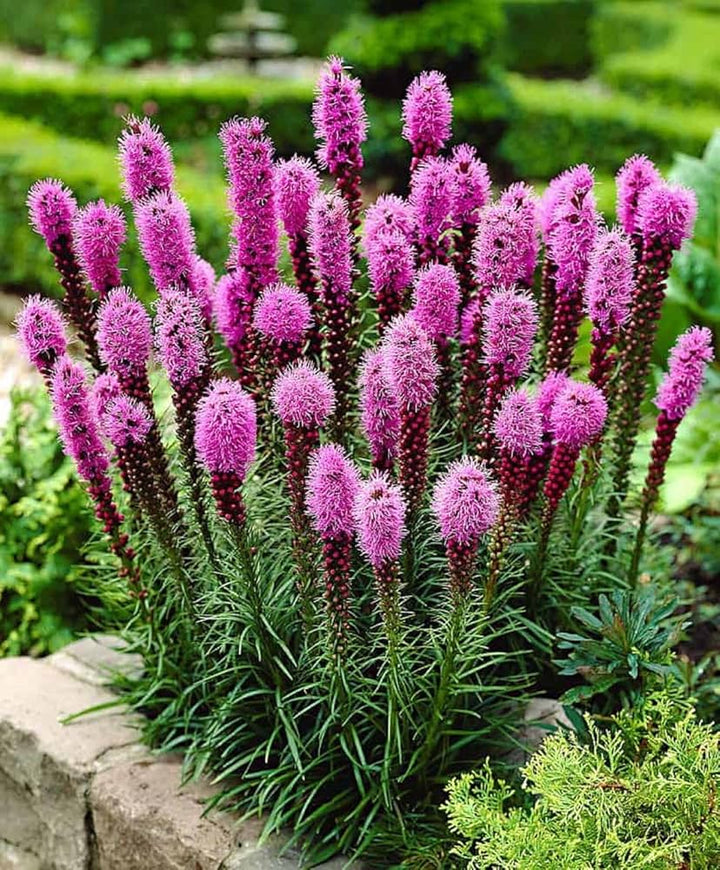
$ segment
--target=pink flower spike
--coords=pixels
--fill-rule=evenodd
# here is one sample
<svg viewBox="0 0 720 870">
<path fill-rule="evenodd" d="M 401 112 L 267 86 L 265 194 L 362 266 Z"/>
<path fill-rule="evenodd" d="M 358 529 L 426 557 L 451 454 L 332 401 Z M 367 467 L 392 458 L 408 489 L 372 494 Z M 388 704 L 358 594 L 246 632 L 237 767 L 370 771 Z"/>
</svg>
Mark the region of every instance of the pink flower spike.
<svg viewBox="0 0 720 870">
<path fill-rule="evenodd" d="M 495 482 L 491 478 L 484 464 L 474 458 L 464 457 L 452 463 L 436 484 L 433 495 L 432 507 L 438 521 L 443 539 L 446 543 L 473 544 L 495 524 L 499 513 L 500 500 Z"/>
<path fill-rule="evenodd" d="M 309 160 L 296 155 L 291 159 L 277 161 L 274 182 L 279 214 L 283 223 L 285 231 L 289 237 L 306 233 L 308 215 L 311 202 L 320 189 L 320 179 L 317 170 Z"/>
<path fill-rule="evenodd" d="M 360 483 L 360 477 L 357 469 L 344 449 L 334 444 L 328 444 L 318 448 L 311 457 L 308 471 L 306 505 L 316 531 L 324 538 L 335 538 L 342 534 L 352 535 L 354 528 L 353 507 Z"/>
<path fill-rule="evenodd" d="M 578 450 L 590 443 L 602 432 L 607 414 L 607 403 L 601 390 L 592 384 L 569 380 L 565 387 L 555 400 L 550 413 L 551 428 L 557 442 L 573 450 Z"/>
<path fill-rule="evenodd" d="M 624 324 L 629 315 L 635 286 L 634 279 L 635 253 L 629 240 L 620 229 L 608 230 L 602 229 L 598 236 L 590 256 L 585 288 L 585 302 L 588 313 L 594 325 L 605 334 L 613 334 L 618 327 Z"/>
<path fill-rule="evenodd" d="M 56 360 L 65 354 L 67 346 L 64 321 L 55 304 L 50 300 L 37 295 L 27 298 L 16 322 L 17 332 L 28 360 L 44 375 L 49 375 Z"/>
<path fill-rule="evenodd" d="M 224 377 L 214 381 L 198 404 L 195 426 L 195 443 L 198 456 L 210 473 L 232 472 L 243 481 L 255 457 L 257 427 L 255 403 L 248 393 L 244 391 L 239 382 Z"/>
<path fill-rule="evenodd" d="M 319 193 L 313 200 L 310 207 L 309 226 L 309 247 L 315 270 L 329 292 L 334 296 L 344 299 L 349 294 L 352 283 L 352 241 L 348 208 L 346 203 L 336 191 L 328 194 Z"/>
<path fill-rule="evenodd" d="M 414 306 L 411 313 L 417 322 L 434 342 L 455 336 L 458 330 L 460 295 L 460 287 L 456 271 L 453 267 L 435 263 L 425 267 L 418 272 L 415 282 L 413 297 Z"/>
<path fill-rule="evenodd" d="M 361 424 L 370 445 L 373 461 L 377 467 L 390 468 L 396 452 L 400 429 L 400 420 L 398 400 L 386 377 L 382 348 L 367 351 L 363 359 L 359 377 Z"/>
<path fill-rule="evenodd" d="M 312 113 L 312 120 L 315 130 L 315 137 L 320 143 L 316 154 L 322 167 L 327 168 L 332 175 L 337 176 L 345 167 L 362 168 L 363 162 L 360 146 L 366 139 L 368 122 L 359 80 L 349 75 L 342 59 L 337 57 L 330 57 L 323 69 L 318 82 Z"/>
<path fill-rule="evenodd" d="M 240 345 L 251 322 L 254 299 L 254 293 L 252 283 L 246 270 L 240 268 L 232 271 L 220 278 L 215 289 L 214 312 L 217 328 L 229 347 Z"/>
<path fill-rule="evenodd" d="M 491 366 L 500 366 L 510 378 L 521 378 L 529 367 L 533 345 L 539 319 L 536 303 L 528 293 L 514 290 L 501 290 L 493 293 L 489 298 L 484 311 L 484 330 L 483 339 L 484 361 Z"/>
<path fill-rule="evenodd" d="M 532 283 L 539 247 L 539 241 L 536 230 L 534 208 L 530 207 L 518 208 L 507 202 L 500 202 L 487 207 L 483 213 L 473 251 L 473 259 L 477 284 L 483 297 L 492 289 L 507 289 L 520 282 L 527 285 Z"/>
<path fill-rule="evenodd" d="M 415 256 L 412 247 L 401 233 L 395 230 L 387 230 L 377 234 L 367 242 L 366 249 L 368 272 L 371 288 L 377 297 L 385 292 L 396 295 L 400 294 L 410 285 L 413 276 Z"/>
<path fill-rule="evenodd" d="M 201 309 L 203 317 L 208 324 L 211 322 L 214 303 L 214 294 L 217 277 L 213 266 L 201 257 L 196 255 L 193 262 L 191 279 L 189 283 L 192 293 Z"/>
<path fill-rule="evenodd" d="M 667 244 L 674 250 L 678 250 L 686 239 L 691 237 L 697 211 L 697 199 L 693 190 L 684 187 L 667 185 L 663 183 L 646 189 L 639 197 L 637 217 L 639 229 L 643 236 L 646 246 L 650 246 L 657 241 Z"/>
<path fill-rule="evenodd" d="M 539 384 L 537 394 L 537 403 L 541 416 L 543 428 L 545 432 L 551 432 L 551 412 L 558 397 L 570 383 L 570 378 L 565 372 L 559 371 L 550 371 Z"/>
<path fill-rule="evenodd" d="M 128 396 L 120 394 L 108 402 L 100 418 L 105 436 L 116 447 L 121 448 L 144 443 L 153 425 L 153 421 L 146 407 L 140 402 Z"/>
<path fill-rule="evenodd" d="M 61 238 L 72 239 L 72 226 L 77 208 L 77 204 L 73 193 L 61 181 L 53 179 L 39 180 L 30 188 L 27 199 L 27 205 L 29 210 L 30 224 L 33 230 L 42 236 L 49 248 Z"/>
<path fill-rule="evenodd" d="M 179 290 L 170 290 L 158 301 L 156 307 L 156 345 L 160 359 L 172 385 L 177 390 L 202 377 L 209 365 L 201 313 L 196 301 L 186 292 Z"/>
<path fill-rule="evenodd" d="M 551 180 L 538 202 L 537 209 L 537 219 L 544 243 L 548 244 L 550 235 L 556 223 L 558 207 L 570 170 L 566 170 Z"/>
<path fill-rule="evenodd" d="M 121 386 L 116 376 L 111 373 L 104 373 L 96 377 L 92 386 L 90 396 L 90 402 L 93 415 L 103 429 L 104 427 L 103 418 L 108 407 L 111 402 L 122 395 Z"/>
<path fill-rule="evenodd" d="M 587 273 L 589 258 L 597 236 L 599 221 L 593 192 L 594 180 L 592 172 L 587 165 L 582 164 L 568 171 L 561 189 L 554 214 L 554 222 L 547 239 L 549 255 L 556 267 L 555 286 L 560 298 L 575 297 L 581 292 Z"/>
<path fill-rule="evenodd" d="M 170 190 L 174 182 L 174 169 L 171 150 L 160 130 L 147 117 L 141 120 L 131 116 L 127 121 L 127 125 L 119 140 L 119 156 L 123 180 L 122 189 L 126 199 L 136 204 L 142 199 L 156 192 Z"/>
<path fill-rule="evenodd" d="M 446 82 L 445 76 L 440 72 L 432 70 L 420 73 L 410 84 L 403 102 L 402 114 L 403 122 L 402 136 L 413 146 L 413 153 L 419 157 L 437 154 L 444 146 L 451 134 L 452 112 L 452 96 Z"/>
<path fill-rule="evenodd" d="M 183 200 L 174 193 L 162 191 L 150 196 L 137 204 L 135 215 L 137 230 L 142 253 L 149 266 L 151 276 L 156 287 L 161 294 L 175 285 L 187 285 L 192 276 L 195 257 L 195 241 L 188 210 Z"/>
<path fill-rule="evenodd" d="M 387 231 L 397 231 L 409 242 L 413 242 L 415 225 L 414 213 L 409 203 L 397 195 L 391 194 L 382 194 L 377 199 L 367 210 L 365 217 L 364 230 L 364 243 L 366 251 L 377 237 Z"/>
<path fill-rule="evenodd" d="M 431 406 L 438 389 L 437 382 L 440 371 L 433 342 L 411 314 L 396 317 L 389 325 L 382 344 L 384 370 L 388 383 L 398 399 L 401 407 L 414 411 Z"/>
<path fill-rule="evenodd" d="M 476 157 L 476 150 L 473 146 L 462 144 L 454 148 L 451 159 L 451 165 L 456 177 L 456 189 L 453 213 L 455 226 L 469 225 L 474 226 L 478 224 L 480 219 L 480 213 L 490 199 L 491 183 L 488 169 L 485 163 Z"/>
<path fill-rule="evenodd" d="M 101 199 L 78 210 L 75 216 L 73 226 L 74 241 L 79 261 L 92 287 L 101 297 L 111 289 L 118 286 L 122 283 L 119 261 L 119 252 L 126 239 L 126 223 L 124 215 L 118 206 L 113 205 L 109 206 Z"/>
<path fill-rule="evenodd" d="M 521 211 L 527 209 L 535 218 L 538 207 L 538 201 L 534 190 L 531 185 L 524 182 L 515 182 L 507 187 L 501 194 L 499 200 L 500 204 L 507 205 Z"/>
<path fill-rule="evenodd" d="M 681 420 L 697 399 L 702 388 L 707 366 L 713 360 L 712 335 L 710 329 L 693 326 L 679 337 L 670 352 L 669 369 L 659 386 L 655 400 L 656 406 L 665 413 L 670 420 Z"/>
<path fill-rule="evenodd" d="M 482 299 L 476 298 L 471 300 L 463 310 L 461 315 L 460 326 L 460 343 L 464 346 L 474 343 L 477 337 L 475 333 L 476 318 L 483 305 Z"/>
<path fill-rule="evenodd" d="M 453 207 L 456 199 L 457 184 L 451 165 L 445 160 L 434 156 L 422 161 L 413 175 L 411 184 L 410 201 L 416 220 L 416 230 L 418 242 L 422 244 L 426 240 L 437 242 L 442 234 L 452 226 Z"/>
<path fill-rule="evenodd" d="M 537 454 L 541 451 L 543 430 L 541 413 L 536 398 L 526 389 L 522 388 L 511 391 L 504 398 L 494 422 L 494 432 L 502 447 L 512 455 L 524 458 Z"/>
<path fill-rule="evenodd" d="M 277 377 L 272 389 L 271 398 L 275 412 L 284 424 L 308 428 L 321 428 L 335 409 L 335 392 L 329 377 L 310 362 L 301 361 L 284 369 Z"/>
<path fill-rule="evenodd" d="M 662 177 L 650 159 L 641 154 L 635 154 L 626 160 L 616 176 L 617 196 L 617 213 L 619 222 L 628 235 L 632 236 L 640 231 L 640 225 L 638 221 L 638 207 L 640 197 L 644 191 L 662 182 Z"/>
<path fill-rule="evenodd" d="M 152 332 L 150 318 L 141 302 L 137 299 L 129 288 L 122 287 L 111 291 L 100 307 L 98 314 L 97 340 L 101 358 L 111 372 L 117 375 L 121 381 L 144 371 L 148 361 L 152 344 Z"/>
<path fill-rule="evenodd" d="M 285 284 L 277 284 L 265 290 L 256 303 L 253 324 L 260 333 L 275 343 L 287 342 L 297 344 L 301 342 L 312 324 L 310 305 L 306 296 Z"/>
<path fill-rule="evenodd" d="M 401 488 L 392 482 L 387 472 L 374 471 L 368 480 L 361 483 L 355 499 L 353 512 L 359 548 L 368 559 L 373 567 L 379 568 L 386 563 L 395 561 L 400 557 L 402 541 L 406 533 L 405 520 L 406 507 Z"/>
</svg>

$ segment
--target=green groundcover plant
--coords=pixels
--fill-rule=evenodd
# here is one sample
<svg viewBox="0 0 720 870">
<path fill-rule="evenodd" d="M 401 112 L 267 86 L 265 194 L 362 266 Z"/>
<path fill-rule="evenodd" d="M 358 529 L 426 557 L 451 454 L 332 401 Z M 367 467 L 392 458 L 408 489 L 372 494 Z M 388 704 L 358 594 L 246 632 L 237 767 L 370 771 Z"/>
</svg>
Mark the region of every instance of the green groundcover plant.
<svg viewBox="0 0 720 870">
<path fill-rule="evenodd" d="M 125 698 L 145 714 L 145 737 L 158 748 L 185 750 L 188 776 L 209 771 L 219 788 L 213 803 L 266 817 L 266 832 L 286 828 L 311 863 L 341 851 L 369 856 L 375 867 L 443 852 L 444 820 L 437 810 L 447 778 L 509 752 L 528 694 L 554 685 L 552 649 L 556 632 L 578 629 L 577 610 L 600 593 L 634 586 L 640 572 L 658 563 L 643 544 L 675 433 L 699 393 L 711 352 L 709 331 L 694 327 L 679 338 L 656 396 L 656 431 L 639 509 L 628 517 L 624 505 L 657 322 L 674 253 L 691 234 L 696 203 L 691 191 L 667 183 L 647 157 L 632 156 L 618 173 L 619 227 L 605 227 L 596 209 L 591 168 L 577 165 L 554 180 L 541 200 L 522 182 L 493 194 L 487 168 L 469 143 L 445 151 L 452 129 L 452 98 L 442 73 L 425 71 L 410 84 L 403 106 L 403 135 L 411 149 L 410 194 L 362 202 L 361 179 L 367 124 L 360 84 L 336 57 L 322 71 L 313 110 L 317 157 L 333 188 L 304 157 L 277 162 L 262 119 L 231 119 L 220 130 L 233 220 L 226 271 L 218 279 L 197 252 L 189 209 L 175 191 L 171 148 L 148 119 L 129 118 L 119 144 L 122 184 L 157 296 L 151 315 L 122 281 L 121 254 L 126 228 L 121 210 L 100 200 L 80 207 L 61 181 L 40 180 L 29 193 L 30 222 L 48 245 L 65 292 L 63 305 L 87 362 L 69 355 L 66 324 L 54 302 L 30 298 L 17 323 L 26 352 L 48 383 L 62 441 L 84 482 L 118 565 L 100 569 L 94 587 L 102 597 L 106 627 L 120 627 L 146 663 L 144 676 L 123 686 Z M 172 410 L 159 407 L 147 374 L 153 348 L 172 396 Z M 590 370 L 577 370 L 573 354 L 584 315 L 592 320 Z M 279 274 L 280 223 L 290 251 L 292 272 Z"/>
</svg>

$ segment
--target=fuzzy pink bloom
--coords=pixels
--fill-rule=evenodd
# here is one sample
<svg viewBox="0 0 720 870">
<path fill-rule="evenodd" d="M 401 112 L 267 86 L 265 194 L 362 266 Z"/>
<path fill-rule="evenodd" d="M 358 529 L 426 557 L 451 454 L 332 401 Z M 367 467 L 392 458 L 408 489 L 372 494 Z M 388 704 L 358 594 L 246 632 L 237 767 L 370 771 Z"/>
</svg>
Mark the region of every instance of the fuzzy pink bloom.
<svg viewBox="0 0 720 870">
<path fill-rule="evenodd" d="M 26 300 L 16 322 L 18 334 L 28 360 L 44 374 L 49 372 L 57 359 L 65 354 L 67 345 L 64 321 L 55 304 L 50 300 L 34 294 Z"/>
<path fill-rule="evenodd" d="M 475 332 L 476 318 L 480 310 L 483 306 L 483 300 L 476 298 L 471 300 L 462 312 L 460 322 L 460 343 L 465 346 L 474 342 L 476 338 Z"/>
<path fill-rule="evenodd" d="M 602 431 L 607 415 L 607 403 L 601 390 L 593 384 L 576 382 L 570 379 L 563 390 L 556 398 L 550 413 L 550 421 L 553 435 L 558 442 L 574 450 L 578 450 L 593 441 Z"/>
<path fill-rule="evenodd" d="M 367 250 L 377 236 L 388 231 L 396 231 L 402 234 L 407 241 L 411 242 L 414 237 L 415 220 L 412 207 L 407 201 L 394 194 L 383 194 L 367 209 L 364 225 L 364 243 Z"/>
<path fill-rule="evenodd" d="M 101 479 L 105 480 L 109 464 L 109 458 L 101 439 L 97 424 L 92 412 L 92 408 L 84 371 L 80 364 L 72 361 L 68 356 L 63 356 L 55 367 L 52 380 L 51 395 L 60 437 L 66 453 L 74 460 L 80 475 L 84 480 L 93 483 Z"/>
<path fill-rule="evenodd" d="M 398 400 L 388 381 L 385 370 L 382 348 L 367 351 L 364 357 L 359 377 L 361 424 L 370 445 L 374 463 L 387 467 L 396 453 L 400 427 L 400 421 Z"/>
<path fill-rule="evenodd" d="M 461 144 L 454 148 L 450 163 L 456 179 L 455 198 L 453 210 L 454 222 L 458 227 L 464 224 L 477 225 L 480 220 L 480 213 L 490 199 L 491 181 L 486 164 L 476 156 L 476 148 L 467 144 Z"/>
<path fill-rule="evenodd" d="M 100 295 L 121 284 L 121 275 L 119 267 L 119 252 L 126 239 L 126 223 L 124 215 L 117 205 L 108 205 L 101 199 L 78 210 L 74 219 L 73 229 L 74 241 L 79 262 L 94 290 Z"/>
<path fill-rule="evenodd" d="M 97 339 L 101 358 L 107 367 L 121 379 L 134 375 L 145 370 L 152 346 L 152 332 L 150 318 L 141 302 L 137 299 L 129 288 L 122 287 L 111 291 L 99 309 Z"/>
<path fill-rule="evenodd" d="M 214 294 L 217 277 L 213 266 L 197 254 L 193 262 L 191 278 L 189 288 L 201 309 L 204 318 L 208 324 L 211 320 L 214 304 Z"/>
<path fill-rule="evenodd" d="M 170 290 L 158 301 L 156 307 L 156 345 L 160 359 L 174 388 L 179 389 L 202 376 L 209 364 L 205 340 L 201 313 L 196 301 L 186 292 L 179 290 Z"/>
<path fill-rule="evenodd" d="M 153 425 L 152 419 L 146 407 L 140 402 L 126 395 L 120 394 L 110 400 L 104 409 L 101 418 L 101 423 L 104 434 L 115 447 L 121 448 L 129 446 L 142 444 L 146 439 Z"/>
<path fill-rule="evenodd" d="M 413 175 L 411 184 L 410 203 L 415 216 L 417 240 L 421 243 L 427 239 L 436 240 L 452 226 L 452 219 L 457 187 L 456 179 L 450 163 L 443 159 L 435 157 L 430 157 L 422 161 Z"/>
<path fill-rule="evenodd" d="M 126 199 L 135 203 L 153 193 L 171 190 L 174 180 L 174 170 L 171 149 L 159 129 L 147 118 L 140 120 L 131 116 L 119 140 L 119 156 L 123 180 L 122 189 Z"/>
<path fill-rule="evenodd" d="M 198 456 L 210 472 L 231 472 L 244 479 L 255 455 L 257 427 L 256 422 L 256 409 L 254 401 L 238 382 L 224 377 L 212 382 L 211 387 L 199 402 L 196 414 L 195 435 L 195 444 Z"/>
<path fill-rule="evenodd" d="M 53 179 L 39 180 L 30 188 L 27 199 L 27 205 L 29 210 L 30 224 L 33 230 L 42 236 L 49 247 L 61 237 L 72 239 L 72 226 L 77 208 L 77 204 L 73 193 L 61 181 Z"/>
<path fill-rule="evenodd" d="M 432 340 L 436 341 L 454 336 L 458 329 L 460 294 L 460 287 L 456 271 L 453 267 L 435 263 L 425 267 L 418 272 L 414 287 L 412 316 Z"/>
<path fill-rule="evenodd" d="M 218 282 L 215 290 L 214 307 L 214 314 L 218 330 L 230 347 L 238 345 L 242 340 L 251 322 L 254 298 L 252 283 L 248 274 L 245 269 L 236 269 L 221 277 Z"/>
<path fill-rule="evenodd" d="M 483 296 L 491 289 L 507 289 L 519 282 L 526 284 L 532 283 L 539 245 L 535 224 L 534 208 L 518 208 L 509 203 L 500 202 L 487 207 L 483 213 L 473 251 L 473 258 L 476 280 Z"/>
<path fill-rule="evenodd" d="M 148 265 L 153 282 L 161 294 L 175 285 L 180 286 L 188 284 L 192 276 L 195 257 L 195 241 L 188 210 L 183 200 L 174 193 L 161 191 L 148 197 L 137 204 L 135 218 L 141 250 Z"/>
<path fill-rule="evenodd" d="M 325 423 L 335 408 L 335 392 L 329 377 L 310 362 L 300 361 L 288 367 L 279 374 L 273 386 L 271 396 L 274 410 L 283 423 L 306 428 L 319 428 Z"/>
<path fill-rule="evenodd" d="M 288 160 L 281 160 L 276 163 L 274 182 L 279 214 L 288 237 L 306 232 L 308 215 L 311 202 L 320 189 L 320 179 L 317 170 L 308 159 L 296 156 Z"/>
<path fill-rule="evenodd" d="M 408 314 L 394 319 L 389 326 L 384 338 L 382 347 L 384 370 L 390 387 L 398 398 L 401 407 L 414 411 L 430 406 L 437 393 L 437 382 L 440 371 L 432 341 L 412 315 Z"/>
<path fill-rule="evenodd" d="M 253 325 L 262 335 L 276 343 L 285 342 L 299 344 L 312 324 L 310 305 L 305 295 L 285 284 L 277 284 L 264 291 L 255 306 Z"/>
<path fill-rule="evenodd" d="M 323 538 L 333 538 L 343 534 L 352 535 L 354 528 L 353 507 L 360 483 L 359 472 L 344 449 L 334 444 L 328 444 L 317 449 L 312 455 L 308 471 L 306 505 L 316 530 Z"/>
<path fill-rule="evenodd" d="M 526 389 L 518 389 L 512 391 L 504 398 L 494 422 L 494 431 L 497 438 L 505 449 L 514 456 L 528 457 L 541 451 L 543 430 L 542 418 L 536 397 Z"/>
<path fill-rule="evenodd" d="M 537 220 L 544 241 L 547 246 L 550 234 L 556 223 L 557 213 L 558 207 L 570 170 L 566 170 L 551 180 L 538 202 L 537 209 Z"/>
<path fill-rule="evenodd" d="M 107 408 L 112 401 L 122 395 L 121 386 L 116 376 L 111 373 L 104 373 L 96 377 L 92 385 L 90 396 L 90 400 L 92 412 L 96 420 L 103 426 L 103 418 Z"/>
<path fill-rule="evenodd" d="M 607 334 L 611 334 L 628 319 L 635 286 L 634 277 L 634 269 L 635 257 L 633 248 L 627 236 L 619 229 L 609 230 L 602 229 L 598 236 L 590 256 L 585 288 L 585 302 L 588 313 L 594 325 Z"/>
<path fill-rule="evenodd" d="M 556 267 L 555 286 L 560 297 L 573 297 L 581 292 L 587 271 L 589 258 L 597 236 L 599 221 L 593 192 L 594 180 L 592 172 L 587 165 L 583 164 L 569 170 L 556 205 L 554 216 L 554 224 L 549 233 L 547 242 L 550 257 Z"/>
<path fill-rule="evenodd" d="M 544 431 L 551 432 L 551 417 L 552 409 L 558 397 L 570 383 L 570 379 L 567 373 L 559 371 L 550 371 L 539 384 L 537 394 L 537 403 L 541 416 Z"/>
<path fill-rule="evenodd" d="M 524 182 L 515 182 L 508 186 L 500 195 L 499 202 L 504 205 L 507 205 L 519 210 L 523 210 L 528 209 L 534 217 L 537 217 L 538 199 L 532 186 Z"/>
<path fill-rule="evenodd" d="M 512 290 L 501 290 L 493 293 L 489 298 L 484 310 L 484 326 L 483 343 L 484 359 L 487 364 L 493 366 L 501 366 L 509 377 L 518 378 L 525 374 L 529 366 L 539 318 L 536 303 L 528 293 Z"/>
<path fill-rule="evenodd" d="M 460 544 L 469 544 L 475 542 L 494 525 L 499 513 L 500 501 L 496 485 L 490 476 L 484 464 L 474 458 L 464 457 L 452 463 L 436 484 L 433 495 L 432 508 L 437 518 L 444 541 Z"/>
<path fill-rule="evenodd" d="M 712 335 L 710 329 L 693 326 L 679 337 L 670 353 L 669 368 L 660 385 L 654 403 L 672 420 L 681 420 L 697 399 L 702 387 L 708 363 L 713 360 Z"/>
<path fill-rule="evenodd" d="M 427 154 L 435 154 L 443 148 L 451 133 L 452 113 L 452 96 L 446 82 L 445 76 L 440 72 L 432 70 L 420 73 L 409 85 L 403 104 L 402 112 L 403 124 L 402 135 L 413 147 L 414 152 L 420 156 Z"/>
<path fill-rule="evenodd" d="M 617 196 L 617 213 L 619 222 L 627 234 L 631 236 L 639 232 L 638 212 L 639 198 L 645 190 L 662 182 L 662 177 L 650 159 L 641 154 L 635 154 L 626 160 L 616 176 Z"/>
<path fill-rule="evenodd" d="M 413 278 L 415 257 L 414 251 L 404 235 L 395 230 L 387 230 L 375 235 L 366 241 L 366 250 L 368 274 L 372 290 L 376 295 L 385 290 L 393 294 L 401 294 L 410 284 Z"/>
<path fill-rule="evenodd" d="M 348 165 L 358 169 L 362 168 L 363 163 L 360 145 L 366 139 L 368 122 L 359 80 L 347 74 L 342 58 L 330 57 L 324 68 L 318 82 L 312 113 L 312 120 L 315 130 L 315 138 L 321 143 L 316 153 L 321 166 L 328 169 L 332 175 L 337 175 Z"/>
<path fill-rule="evenodd" d="M 639 197 L 637 217 L 638 226 L 647 244 L 659 240 L 678 250 L 691 235 L 697 211 L 697 199 L 693 190 L 684 187 L 667 185 L 663 183 L 646 189 Z"/>
<path fill-rule="evenodd" d="M 235 217 L 233 232 L 236 243 L 233 254 L 237 265 L 248 268 L 262 287 L 277 279 L 276 271 L 279 249 L 279 233 L 274 182 L 273 143 L 265 133 L 266 125 L 260 118 L 254 117 L 249 119 L 233 119 L 222 125 L 219 136 L 222 144 L 229 183 L 228 200 Z"/>
<path fill-rule="evenodd" d="M 333 295 L 343 299 L 349 294 L 352 283 L 352 241 L 347 203 L 335 192 L 327 194 L 319 193 L 313 200 L 310 207 L 309 224 L 309 247 L 316 273 Z"/>
<path fill-rule="evenodd" d="M 361 483 L 355 499 L 353 511 L 359 548 L 374 567 L 379 568 L 386 562 L 396 561 L 400 557 L 402 541 L 406 533 L 405 520 L 406 505 L 401 488 L 392 482 L 387 472 L 374 471 L 368 480 Z"/>
</svg>

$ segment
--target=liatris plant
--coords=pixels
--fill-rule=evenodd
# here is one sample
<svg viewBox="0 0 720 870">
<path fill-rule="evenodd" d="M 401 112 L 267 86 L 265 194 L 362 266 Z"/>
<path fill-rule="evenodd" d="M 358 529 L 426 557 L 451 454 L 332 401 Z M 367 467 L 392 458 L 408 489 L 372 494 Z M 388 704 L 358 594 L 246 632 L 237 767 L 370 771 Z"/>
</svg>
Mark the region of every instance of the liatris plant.
<svg viewBox="0 0 720 870">
<path fill-rule="evenodd" d="M 595 212 L 590 168 L 578 166 L 554 179 L 539 204 L 530 186 L 518 181 L 489 201 L 489 177 L 470 144 L 441 155 L 449 135 L 451 98 L 439 74 L 422 75 L 407 98 L 404 118 L 414 151 L 410 195 L 385 194 L 366 209 L 361 250 L 354 231 L 363 216 L 359 183 L 366 124 L 359 84 L 333 59 L 323 72 L 314 111 L 321 162 L 334 178 L 334 191 L 302 157 L 276 163 L 270 133 L 260 119 L 234 119 L 221 127 L 232 214 L 230 258 L 219 280 L 198 251 L 189 210 L 174 189 L 172 154 L 162 134 L 146 120 L 130 119 L 120 142 L 123 186 L 157 294 L 148 314 L 118 278 L 123 275 L 122 227 L 112 204 L 93 203 L 77 212 L 73 196 L 58 182 L 40 183 L 31 196 L 32 220 L 59 260 L 70 318 L 92 343 L 98 296 L 98 364 L 108 369 L 91 380 L 84 364 L 71 361 L 60 312 L 32 297 L 17 321 L 26 353 L 50 385 L 62 437 L 120 559 L 121 579 L 105 569 L 92 591 L 104 604 L 110 629 L 125 624 L 128 640 L 145 658 L 144 672 L 126 692 L 129 703 L 144 714 L 146 740 L 159 748 L 185 747 L 187 771 L 211 770 L 222 790 L 215 802 L 249 814 L 268 809 L 268 832 L 286 829 L 315 864 L 338 852 L 364 854 L 373 868 L 401 864 L 410 852 L 441 864 L 446 852 L 425 840 L 444 828 L 433 805 L 436 788 L 486 755 L 508 757 L 533 674 L 554 686 L 549 639 L 573 628 L 578 603 L 631 581 L 640 569 L 641 547 L 678 422 L 697 394 L 709 353 L 707 333 L 695 329 L 679 341 L 657 399 L 660 415 L 641 510 L 640 532 L 619 507 L 630 459 L 670 255 L 690 232 L 693 204 L 687 192 L 669 187 L 646 158 L 632 158 L 619 175 L 619 229 L 606 229 Z M 584 305 L 593 326 L 591 370 L 570 367 Z M 442 414 L 463 371 L 462 439 Z M 156 414 L 147 372 L 158 399 L 170 391 L 175 423 L 161 433 L 169 414 Z M 278 260 L 281 224 L 292 252 L 292 274 L 284 274 Z M 545 346 L 537 346 L 540 229 L 544 246 L 540 287 Z M 257 416 L 270 403 L 279 424 Z M 159 369 L 151 369 L 151 328 Z M 81 262 L 94 292 L 85 296 Z"/>
</svg>

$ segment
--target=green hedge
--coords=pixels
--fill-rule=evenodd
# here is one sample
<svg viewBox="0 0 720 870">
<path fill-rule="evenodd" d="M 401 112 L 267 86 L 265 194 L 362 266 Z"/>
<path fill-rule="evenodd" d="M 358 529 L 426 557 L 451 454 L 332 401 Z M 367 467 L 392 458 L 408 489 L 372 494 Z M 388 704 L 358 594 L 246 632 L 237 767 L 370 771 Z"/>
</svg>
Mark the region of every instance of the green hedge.
<svg viewBox="0 0 720 870">
<path fill-rule="evenodd" d="M 716 126 L 720 125 L 720 113 L 705 108 L 687 109 L 662 106 L 623 95 L 608 95 L 592 83 L 584 85 L 568 81 L 546 82 L 510 75 L 508 81 L 515 106 L 509 129 L 499 146 L 499 155 L 508 162 L 516 176 L 547 179 L 573 163 L 588 162 L 604 172 L 614 172 L 629 154 L 638 151 L 646 153 L 661 165 L 669 164 L 675 152 L 680 151 L 694 155 L 700 154 Z"/>
<path fill-rule="evenodd" d="M 677 10 L 671 15 L 666 2 L 629 0 L 617 0 L 617 2 L 602 2 L 597 5 L 591 28 L 591 49 L 596 62 L 600 64 L 613 55 L 623 52 L 631 52 L 657 47 L 667 41 L 676 25 L 677 18 L 682 12 Z"/>
<path fill-rule="evenodd" d="M 122 127 L 122 116 L 130 112 L 153 115 L 171 141 L 215 135 L 222 121 L 235 115 L 260 114 L 269 122 L 278 153 L 289 157 L 296 151 L 308 152 L 313 146 L 312 130 L 308 119 L 313 89 L 311 83 L 244 78 L 183 81 L 175 79 L 150 77 L 137 73 L 95 72 L 66 77 L 16 73 L 3 69 L 0 73 L 0 111 L 36 120 L 61 133 L 108 144 L 116 138 Z"/>
<path fill-rule="evenodd" d="M 118 166 L 114 149 L 77 139 L 62 137 L 33 122 L 0 115 L 0 285 L 19 287 L 25 292 L 39 290 L 56 295 L 59 290 L 50 257 L 41 239 L 28 228 L 25 202 L 28 189 L 36 179 L 49 176 L 61 178 L 73 189 L 81 203 L 101 196 L 112 202 L 120 202 Z M 219 269 L 226 257 L 229 222 L 225 209 L 224 185 L 220 176 L 207 177 L 181 167 L 178 172 L 178 188 L 189 204 L 197 234 L 199 252 Z M 146 299 L 150 293 L 149 281 L 133 230 L 124 250 L 122 264 L 128 282 Z"/>
</svg>

